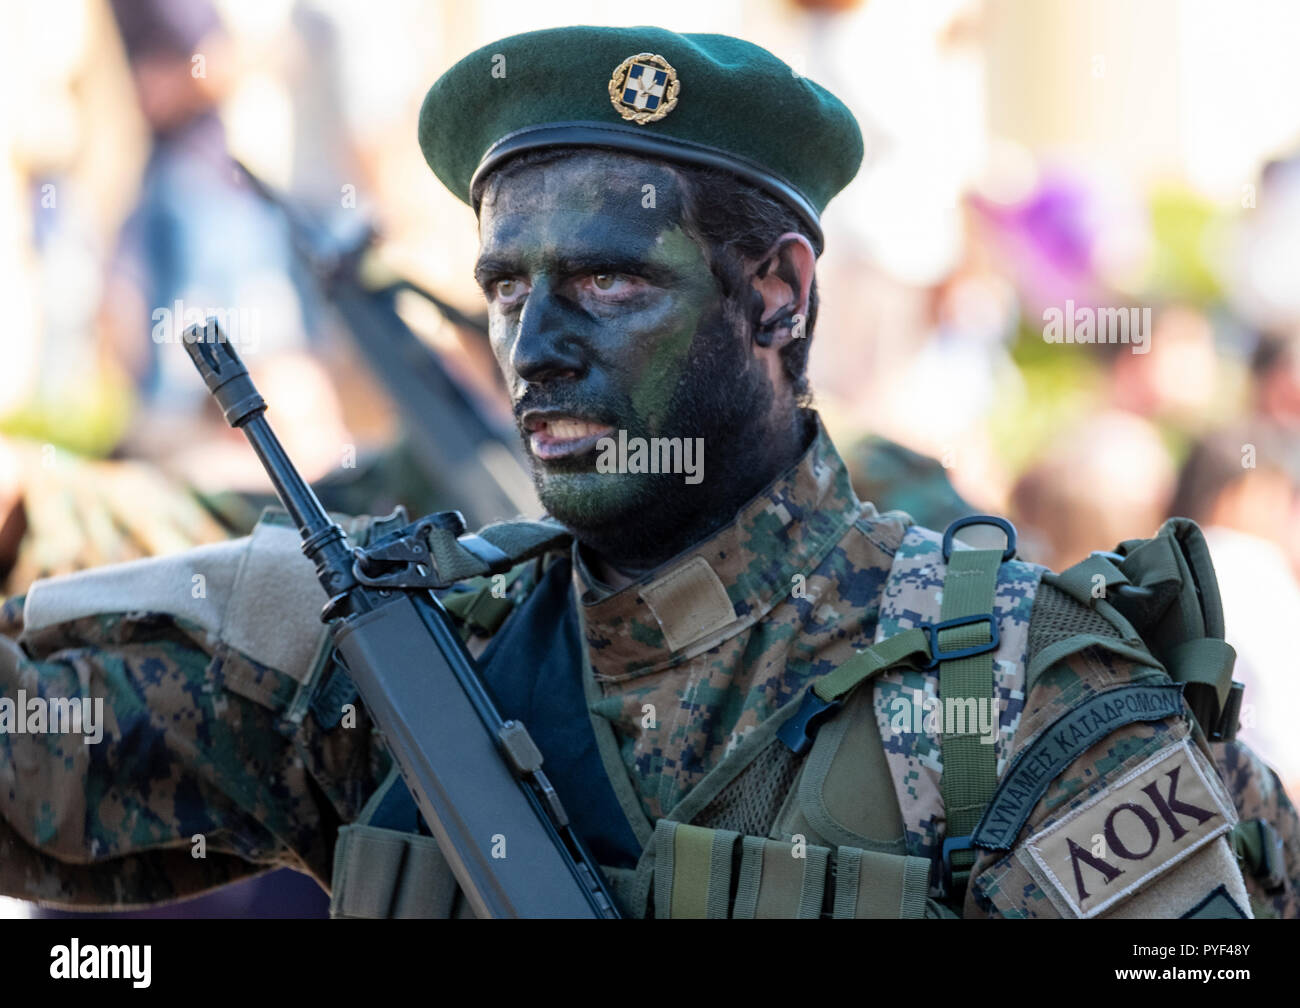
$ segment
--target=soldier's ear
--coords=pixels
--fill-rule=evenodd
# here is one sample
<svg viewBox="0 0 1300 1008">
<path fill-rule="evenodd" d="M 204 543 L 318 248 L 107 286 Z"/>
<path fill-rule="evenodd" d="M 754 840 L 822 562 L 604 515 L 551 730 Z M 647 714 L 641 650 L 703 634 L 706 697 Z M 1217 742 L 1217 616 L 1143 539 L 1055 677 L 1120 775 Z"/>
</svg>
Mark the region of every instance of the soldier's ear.
<svg viewBox="0 0 1300 1008">
<path fill-rule="evenodd" d="M 808 238 L 795 232 L 787 232 L 779 237 L 756 265 L 751 280 L 755 310 L 753 329 L 754 342 L 761 348 L 778 350 L 788 342 L 796 331 L 801 332 L 802 321 L 807 318 L 810 293 L 815 269 L 815 254 Z"/>
</svg>

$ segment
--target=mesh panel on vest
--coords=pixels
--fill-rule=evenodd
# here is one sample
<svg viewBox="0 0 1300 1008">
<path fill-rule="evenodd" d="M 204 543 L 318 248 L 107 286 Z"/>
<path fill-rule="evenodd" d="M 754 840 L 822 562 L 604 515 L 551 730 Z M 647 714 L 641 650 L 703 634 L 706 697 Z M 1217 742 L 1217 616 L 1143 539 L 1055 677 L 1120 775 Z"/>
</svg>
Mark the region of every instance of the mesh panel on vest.
<svg viewBox="0 0 1300 1008">
<path fill-rule="evenodd" d="M 713 829 L 725 829 L 751 836 L 767 836 L 795 780 L 800 762 L 783 743 L 774 740 L 692 820 L 693 824 Z"/>
<path fill-rule="evenodd" d="M 1081 634 L 1094 634 L 1120 639 L 1120 634 L 1110 622 L 1092 609 L 1085 606 L 1058 588 L 1046 582 L 1040 582 L 1034 600 L 1028 634 L 1027 662 L 1031 662 L 1039 652 L 1058 641 Z"/>
</svg>

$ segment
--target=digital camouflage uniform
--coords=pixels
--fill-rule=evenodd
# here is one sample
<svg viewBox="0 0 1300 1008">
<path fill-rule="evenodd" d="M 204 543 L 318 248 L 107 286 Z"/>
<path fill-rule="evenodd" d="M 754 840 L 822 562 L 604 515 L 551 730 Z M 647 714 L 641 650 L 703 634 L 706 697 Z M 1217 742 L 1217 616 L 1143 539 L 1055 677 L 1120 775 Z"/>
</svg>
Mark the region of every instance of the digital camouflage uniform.
<svg viewBox="0 0 1300 1008">
<path fill-rule="evenodd" d="M 1221 753 L 1228 794 L 1200 730 L 1162 664 L 1096 602 L 1033 565 L 988 550 L 945 551 L 940 534 L 857 500 L 842 458 L 816 423 L 803 455 L 716 533 L 617 592 L 595 582 L 577 546 L 520 564 L 504 580 L 465 584 L 443 595 L 490 677 L 492 642 L 508 640 L 534 602 L 559 585 L 561 626 L 575 624 L 577 667 L 558 670 L 585 698 L 530 729 L 540 738 L 588 710 L 594 754 L 579 762 L 613 793 L 604 824 L 623 816 L 635 863 L 603 862 L 621 911 L 632 916 L 1242 916 L 1271 910 L 1294 915 L 1299 858 L 1295 814 L 1274 778 L 1237 745 Z M 434 889 L 441 895 L 425 916 L 466 912 L 414 822 L 401 829 L 377 822 L 392 762 L 333 661 L 319 617 L 323 592 L 284 517 L 262 521 L 247 538 L 41 582 L 5 605 L 0 623 L 0 700 L 103 699 L 103 740 L 87 746 L 77 734 L 0 733 L 0 893 L 72 906 L 123 906 L 189 895 L 273 865 L 294 867 L 333 887 L 338 916 L 398 916 Z M 493 43 L 460 61 L 431 88 L 421 112 L 420 141 L 430 167 L 461 200 L 475 206 L 475 181 L 524 151 L 586 145 L 726 170 L 782 201 L 799 216 L 815 252 L 822 250 L 821 211 L 857 172 L 863 140 L 850 111 L 832 95 L 758 47 L 725 36 L 583 27 L 534 32 Z M 972 731 L 914 717 L 973 666 L 983 666 L 994 718 L 983 744 Z M 374 827 L 391 850 L 417 851 L 427 876 L 356 913 L 347 895 L 379 874 L 377 857 L 351 858 Z M 979 655 L 950 658 L 966 628 L 932 629 L 982 590 Z M 517 675 L 540 668 L 555 651 L 523 647 L 504 656 Z M 938 671 L 917 656 L 916 640 L 946 652 Z M 359 546 L 376 526 L 361 518 L 346 527 Z M 996 790 L 977 799 L 967 786 L 972 771 Z M 816 697 L 824 719 L 801 726 Z M 538 677 L 524 685 L 546 697 L 552 685 Z M 570 780 L 565 806 L 585 806 Z"/>
<path fill-rule="evenodd" d="M 327 664 L 320 660 L 319 590 L 292 528 L 271 520 L 243 540 L 48 581 L 6 604 L 0 648 L 0 696 L 103 696 L 107 723 L 102 743 L 85 746 L 77 735 L 0 734 L 0 892 L 67 906 L 126 905 L 185 896 L 273 865 L 294 866 L 328 886 L 336 828 L 354 820 L 390 765 L 362 709 L 348 722 L 324 728 L 310 709 Z M 629 821 L 647 851 L 640 873 L 616 873 L 624 911 L 646 913 L 657 819 L 720 825 L 730 813 L 708 797 L 719 767 L 770 735 L 777 711 L 788 712 L 810 680 L 834 669 L 907 616 L 909 591 L 931 591 L 924 542 L 933 535 L 855 499 L 842 461 L 821 432 L 802 460 L 744 509 L 737 520 L 645 582 L 612 593 L 593 583 L 579 559 L 573 574 L 590 665 L 584 672 L 600 753 Z M 893 731 L 890 698 L 906 690 L 935 691 L 934 674 L 907 667 L 884 676 L 840 717 L 879 732 L 894 807 L 868 812 L 831 808 L 829 818 L 879 849 L 930 861 L 944 833 L 939 744 L 934 731 Z M 1200 734 L 1177 716 L 1109 732 L 1052 781 L 1022 832 L 1023 837 L 1110 787 L 1130 769 L 1161 753 L 1203 769 Z M 1096 649 L 1059 664 L 1024 697 L 1022 667 L 999 660 L 997 754 L 1002 769 L 1037 728 L 1096 691 L 1161 676 Z M 1174 863 L 1128 900 L 1153 915 L 1208 893 L 1236 870 L 1224 838 L 1190 855 L 1173 850 Z M 1292 866 L 1298 864 L 1294 812 L 1272 776 L 1234 743 L 1221 757 L 1239 817 L 1278 822 Z M 980 865 L 965 912 L 1034 916 L 1046 901 L 1013 856 L 1009 868 Z M 1041 567 L 1004 563 L 997 594 L 1004 655 L 1024 648 L 1034 619 L 1030 599 Z M 828 838 L 807 821 L 805 802 L 772 817 L 772 838 L 790 840 L 793 821 L 811 844 Z M 1271 901 L 1247 875 L 1255 907 L 1294 915 L 1295 874 Z M 523 596 L 547 560 L 526 563 L 510 577 L 510 593 Z M 882 598 L 890 569 L 902 563 L 901 596 Z M 793 758 L 773 771 L 788 788 L 803 768 Z M 194 598 L 195 575 L 203 575 L 204 597 Z M 191 856 L 201 833 L 207 857 Z M 364 520 L 347 529 L 364 541 Z"/>
</svg>

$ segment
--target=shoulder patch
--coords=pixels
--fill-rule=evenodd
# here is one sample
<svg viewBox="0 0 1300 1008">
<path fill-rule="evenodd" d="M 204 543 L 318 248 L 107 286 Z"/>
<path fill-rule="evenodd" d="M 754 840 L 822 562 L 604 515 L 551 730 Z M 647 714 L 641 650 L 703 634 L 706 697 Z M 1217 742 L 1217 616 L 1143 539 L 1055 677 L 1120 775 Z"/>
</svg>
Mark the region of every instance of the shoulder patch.
<svg viewBox="0 0 1300 1008">
<path fill-rule="evenodd" d="M 1182 685 L 1130 685 L 1094 693 L 1086 701 L 1067 711 L 1041 731 L 1037 738 L 1015 756 L 999 784 L 973 837 L 975 845 L 993 850 L 1008 850 L 1050 783 L 1091 746 L 1111 732 L 1133 722 L 1158 720 L 1182 714 Z"/>
<path fill-rule="evenodd" d="M 1135 767 L 1112 786 L 1026 841 L 1019 855 L 1029 871 L 1070 916 L 1091 918 L 1132 894 L 1147 881 L 1164 872 L 1231 828 L 1237 819 L 1220 790 L 1206 778 L 1206 771 L 1186 739 Z"/>
</svg>

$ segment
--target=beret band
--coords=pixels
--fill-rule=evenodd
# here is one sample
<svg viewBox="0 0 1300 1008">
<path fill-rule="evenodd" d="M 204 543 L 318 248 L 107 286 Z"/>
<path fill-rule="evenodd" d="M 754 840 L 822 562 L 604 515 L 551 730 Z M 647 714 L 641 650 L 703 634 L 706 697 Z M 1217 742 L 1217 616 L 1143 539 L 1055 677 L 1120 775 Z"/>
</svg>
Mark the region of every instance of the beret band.
<svg viewBox="0 0 1300 1008">
<path fill-rule="evenodd" d="M 771 172 L 737 155 L 715 148 L 678 139 L 667 140 L 633 127 L 604 123 L 575 122 L 571 123 L 553 123 L 523 128 L 500 139 L 485 154 L 470 182 L 470 191 L 474 192 L 478 184 L 498 166 L 524 151 L 558 147 L 592 147 L 653 156 L 697 166 L 723 169 L 760 188 L 788 204 L 798 213 L 810 230 L 810 236 L 820 250 L 823 238 L 817 211 L 797 189 Z"/>
</svg>

